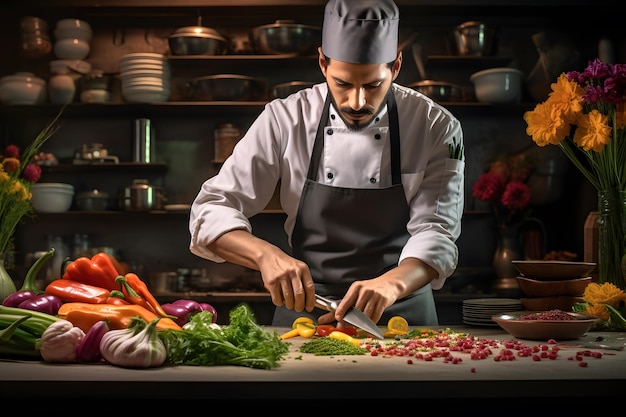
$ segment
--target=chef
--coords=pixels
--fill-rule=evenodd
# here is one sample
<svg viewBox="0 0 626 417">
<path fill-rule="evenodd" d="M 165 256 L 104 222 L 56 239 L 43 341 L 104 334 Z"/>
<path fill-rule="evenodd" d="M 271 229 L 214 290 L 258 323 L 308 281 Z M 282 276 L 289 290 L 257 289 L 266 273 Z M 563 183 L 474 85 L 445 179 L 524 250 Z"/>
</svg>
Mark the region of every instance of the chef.
<svg viewBox="0 0 626 417">
<path fill-rule="evenodd" d="M 192 205 L 190 221 L 191 253 L 216 262 L 226 261 L 258 270 L 276 308 L 272 325 L 290 327 L 294 319 L 308 314 L 320 324 L 333 323 L 343 327 L 343 317 L 350 306 L 362 311 L 378 324 L 398 314 L 412 325 L 438 325 L 433 294 L 455 270 L 458 258 L 456 241 L 459 236 L 464 197 L 463 133 L 460 123 L 450 112 L 427 97 L 395 82 L 401 68 L 402 52 L 398 50 L 399 10 L 392 0 L 331 0 L 326 4 L 318 60 L 325 82 L 268 103 L 216 175 L 204 182 Z M 254 235 L 249 218 L 260 212 L 270 200 L 279 182 L 281 205 L 287 216 L 284 226 L 292 254 Z M 314 308 L 314 293 L 341 301 L 334 313 Z"/>
</svg>

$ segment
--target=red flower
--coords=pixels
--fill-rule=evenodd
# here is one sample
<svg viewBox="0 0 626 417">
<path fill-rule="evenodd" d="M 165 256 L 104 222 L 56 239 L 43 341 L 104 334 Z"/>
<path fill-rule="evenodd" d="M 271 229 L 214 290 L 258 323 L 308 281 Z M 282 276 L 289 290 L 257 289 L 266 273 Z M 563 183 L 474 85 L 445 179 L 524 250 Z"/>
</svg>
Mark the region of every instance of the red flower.
<svg viewBox="0 0 626 417">
<path fill-rule="evenodd" d="M 19 150 L 18 146 L 12 144 L 7 146 L 6 147 L 4 153 L 4 157 L 9 158 L 14 158 L 19 159 Z"/>
<path fill-rule="evenodd" d="M 480 200 L 487 201 L 498 200 L 504 191 L 505 184 L 503 178 L 497 173 L 491 171 L 481 174 L 477 181 L 473 187 L 473 196 Z"/>
<path fill-rule="evenodd" d="M 517 181 L 512 181 L 507 184 L 501 198 L 501 201 L 504 207 L 514 211 L 523 211 L 528 205 L 531 198 L 531 192 L 529 188 L 525 183 Z"/>
<path fill-rule="evenodd" d="M 40 166 L 34 163 L 29 163 L 24 167 L 23 174 L 22 173 L 23 177 L 26 181 L 32 182 L 36 182 L 40 179 L 42 171 Z"/>
</svg>

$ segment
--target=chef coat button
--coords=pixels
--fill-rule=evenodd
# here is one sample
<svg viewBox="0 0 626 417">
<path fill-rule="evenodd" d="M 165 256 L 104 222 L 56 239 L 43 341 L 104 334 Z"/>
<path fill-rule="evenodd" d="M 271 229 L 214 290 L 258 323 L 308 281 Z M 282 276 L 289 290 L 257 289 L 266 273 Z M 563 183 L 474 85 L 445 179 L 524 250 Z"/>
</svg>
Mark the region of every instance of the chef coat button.
<svg viewBox="0 0 626 417">
<path fill-rule="evenodd" d="M 327 178 L 330 180 L 332 180 L 334 177 L 333 173 L 329 172 L 328 174 L 327 172 Z"/>
<path fill-rule="evenodd" d="M 330 116 L 333 121 L 336 117 L 334 114 L 331 114 Z"/>
<path fill-rule="evenodd" d="M 332 135 L 333 133 L 333 129 L 328 129 L 327 132 L 328 135 Z"/>
<path fill-rule="evenodd" d="M 376 117 L 375 120 L 376 123 L 380 121 L 380 118 L 378 117 Z"/>
<path fill-rule="evenodd" d="M 377 140 L 380 140 L 381 139 L 381 135 L 379 134 L 375 134 L 374 138 Z"/>
<path fill-rule="evenodd" d="M 370 178 L 369 182 L 370 180 L 370 184 L 371 182 L 372 184 L 376 183 L 376 178 Z"/>
</svg>

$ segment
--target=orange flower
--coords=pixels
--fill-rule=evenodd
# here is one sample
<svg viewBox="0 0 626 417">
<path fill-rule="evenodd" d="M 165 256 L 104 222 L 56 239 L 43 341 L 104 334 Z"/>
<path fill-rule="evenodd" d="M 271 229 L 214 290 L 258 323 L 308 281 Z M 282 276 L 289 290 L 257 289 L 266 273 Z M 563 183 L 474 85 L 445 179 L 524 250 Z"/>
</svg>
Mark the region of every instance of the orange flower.
<svg viewBox="0 0 626 417">
<path fill-rule="evenodd" d="M 577 145 L 586 151 L 591 150 L 599 152 L 608 144 L 611 138 L 611 128 L 608 124 L 609 116 L 604 115 L 594 108 L 592 111 L 587 114 L 579 114 L 577 119 L 578 127 L 573 138 Z"/>
<path fill-rule="evenodd" d="M 583 295 L 583 299 L 587 302 L 596 306 L 603 304 L 608 304 L 616 308 L 619 306 L 620 301 L 626 301 L 626 293 L 615 285 L 609 282 L 605 282 L 601 285 L 597 283 L 590 283 L 586 288 Z"/>
<path fill-rule="evenodd" d="M 605 305 L 604 304 L 594 305 L 588 304 L 586 307 L 585 313 L 588 314 L 593 315 L 598 317 L 604 321 L 608 321 L 610 317 L 609 313 Z"/>
</svg>

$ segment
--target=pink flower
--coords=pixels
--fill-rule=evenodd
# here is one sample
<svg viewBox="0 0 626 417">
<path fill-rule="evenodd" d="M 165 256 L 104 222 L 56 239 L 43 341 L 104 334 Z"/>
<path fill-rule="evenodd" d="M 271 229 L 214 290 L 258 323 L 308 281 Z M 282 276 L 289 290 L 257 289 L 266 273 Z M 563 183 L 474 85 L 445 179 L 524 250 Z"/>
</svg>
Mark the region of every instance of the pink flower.
<svg viewBox="0 0 626 417">
<path fill-rule="evenodd" d="M 34 163 L 29 163 L 24 167 L 23 174 L 23 178 L 28 181 L 33 183 L 38 181 L 40 179 L 42 171 L 40 166 Z"/>
<path fill-rule="evenodd" d="M 525 209 L 529 204 L 531 197 L 531 192 L 529 188 L 525 183 L 517 181 L 512 181 L 507 184 L 501 198 L 501 201 L 504 207 L 514 211 L 520 211 Z"/>
</svg>

